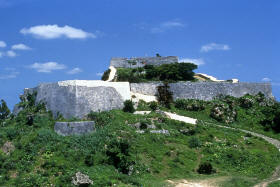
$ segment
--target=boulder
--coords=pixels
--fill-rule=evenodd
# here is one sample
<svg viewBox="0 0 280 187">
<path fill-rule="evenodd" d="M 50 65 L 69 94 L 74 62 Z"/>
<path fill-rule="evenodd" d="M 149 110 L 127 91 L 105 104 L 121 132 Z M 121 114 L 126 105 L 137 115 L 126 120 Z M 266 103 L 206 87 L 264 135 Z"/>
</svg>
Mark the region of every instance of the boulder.
<svg viewBox="0 0 280 187">
<path fill-rule="evenodd" d="M 72 177 L 72 183 L 77 186 L 86 186 L 94 183 L 93 182 L 90 178 L 88 178 L 90 177 L 80 172 L 77 172 L 75 175 L 75 177 Z"/>
</svg>

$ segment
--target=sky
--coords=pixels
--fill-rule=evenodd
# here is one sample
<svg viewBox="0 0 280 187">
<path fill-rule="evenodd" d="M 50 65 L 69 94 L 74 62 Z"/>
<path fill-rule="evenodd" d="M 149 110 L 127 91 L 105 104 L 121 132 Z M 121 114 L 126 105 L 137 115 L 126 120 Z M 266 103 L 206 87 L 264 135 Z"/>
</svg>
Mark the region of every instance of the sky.
<svg viewBox="0 0 280 187">
<path fill-rule="evenodd" d="M 0 99 L 4 99 L 10 108 L 19 101 L 19 95 L 23 93 L 23 89 L 37 86 L 39 83 L 78 79 L 87 80 L 99 80 L 103 72 L 108 68 L 111 57 L 123 57 L 154 56 L 158 53 L 162 56 L 178 56 L 181 61 L 195 62 L 198 66 L 196 72 L 209 74 L 224 80 L 237 78 L 242 82 L 271 82 L 274 96 L 280 100 L 280 78 L 279 73 L 280 65 L 279 61 L 280 57 L 280 0 L 101 0 L 0 0 Z"/>
</svg>

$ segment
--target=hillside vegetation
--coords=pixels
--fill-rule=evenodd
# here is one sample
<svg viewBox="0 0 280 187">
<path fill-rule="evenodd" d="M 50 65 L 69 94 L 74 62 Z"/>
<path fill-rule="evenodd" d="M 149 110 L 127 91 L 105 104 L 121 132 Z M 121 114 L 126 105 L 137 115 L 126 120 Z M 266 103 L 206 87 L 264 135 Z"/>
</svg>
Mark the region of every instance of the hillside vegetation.
<svg viewBox="0 0 280 187">
<path fill-rule="evenodd" d="M 53 129 L 55 121 L 50 111 L 48 112 L 43 104 L 35 105 L 35 95 L 22 96 L 20 106 L 24 109 L 16 116 L 10 115 L 3 101 L 0 113 L 1 119 L 0 144 L 2 148 L 0 152 L 0 186 L 73 186 L 72 177 L 78 172 L 88 175 L 93 182 L 92 186 L 168 186 L 167 179 L 195 179 L 214 178 L 224 176 L 225 180 L 219 183 L 220 186 L 251 186 L 271 175 L 276 166 L 280 164 L 280 155 L 277 149 L 263 140 L 241 132 L 217 127 L 216 124 L 244 128 L 264 133 L 280 139 L 279 132 L 279 103 L 266 98 L 261 94 L 254 96 L 247 95 L 241 98 L 222 97 L 210 102 L 206 102 L 194 100 L 178 100 L 174 102 L 170 101 L 169 109 L 154 102 L 148 104 L 141 100 L 136 110 L 153 110 L 149 115 L 135 115 L 131 109 L 131 103 L 127 102 L 125 111 L 119 110 L 89 114 L 87 119 L 80 120 L 94 120 L 96 124 L 96 132 L 82 136 L 72 136 L 64 137 L 56 134 Z M 199 119 L 198 125 L 193 125 L 168 119 L 157 110 L 172 111 L 179 114 Z M 151 130 L 160 130 L 158 134 Z M 65 120 L 60 116 L 57 120 Z"/>
</svg>

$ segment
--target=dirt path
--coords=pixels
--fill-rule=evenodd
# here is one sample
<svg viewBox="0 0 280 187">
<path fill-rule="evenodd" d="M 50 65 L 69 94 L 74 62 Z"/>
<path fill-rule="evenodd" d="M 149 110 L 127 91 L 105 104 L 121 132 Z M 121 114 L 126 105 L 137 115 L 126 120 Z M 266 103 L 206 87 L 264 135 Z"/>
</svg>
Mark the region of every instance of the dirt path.
<svg viewBox="0 0 280 187">
<path fill-rule="evenodd" d="M 211 123 L 211 124 L 219 127 L 224 128 L 240 131 L 251 134 L 252 135 L 256 137 L 259 137 L 263 139 L 273 145 L 280 151 L 280 141 L 266 136 L 262 134 L 257 133 L 246 130 L 241 129 L 237 128 L 233 128 L 219 125 L 216 125 Z M 266 187 L 271 183 L 280 180 L 280 164 L 275 170 L 273 174 L 270 178 L 266 179 L 259 183 L 254 186 L 255 187 Z"/>
</svg>

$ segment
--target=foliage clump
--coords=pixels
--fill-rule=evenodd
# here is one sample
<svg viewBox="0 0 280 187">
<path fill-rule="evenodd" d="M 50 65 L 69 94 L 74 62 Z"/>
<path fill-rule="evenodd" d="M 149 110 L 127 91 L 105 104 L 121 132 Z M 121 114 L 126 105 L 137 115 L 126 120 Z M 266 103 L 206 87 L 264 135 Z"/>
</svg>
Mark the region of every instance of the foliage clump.
<svg viewBox="0 0 280 187">
<path fill-rule="evenodd" d="M 205 102 L 201 100 L 185 99 L 177 99 L 174 103 L 176 108 L 190 111 L 201 111 L 205 109 Z"/>
<path fill-rule="evenodd" d="M 200 164 L 198 169 L 197 170 L 198 173 L 201 174 L 211 174 L 216 172 L 211 163 L 207 162 L 202 163 Z"/>
<path fill-rule="evenodd" d="M 110 76 L 111 69 L 107 69 L 109 70 L 106 70 L 103 74 L 101 78 L 101 80 L 105 81 L 109 79 L 109 74 Z"/>
<path fill-rule="evenodd" d="M 126 112 L 134 113 L 135 111 L 135 109 L 132 101 L 130 100 L 126 100 L 124 103 L 123 111 Z"/>
<path fill-rule="evenodd" d="M 169 87 L 168 83 L 164 83 L 164 85 L 161 85 L 157 87 L 158 95 L 157 93 L 158 102 L 162 105 L 168 108 L 170 108 L 172 101 L 173 103 L 173 98 L 172 93 L 169 89 Z"/>
<path fill-rule="evenodd" d="M 117 81 L 125 81 L 137 83 L 139 82 L 156 81 L 165 81 L 169 82 L 184 81 L 190 81 L 194 80 L 194 74 L 193 70 L 197 69 L 197 65 L 190 63 L 174 63 L 170 64 L 163 64 L 159 66 L 149 65 L 145 65 L 144 67 L 132 68 L 134 69 L 128 68 L 119 68 L 117 71 Z"/>
<path fill-rule="evenodd" d="M 1 100 L 0 109 L 0 122 L 8 118 L 10 114 L 10 111 L 5 101 L 3 100 Z"/>
<path fill-rule="evenodd" d="M 218 103 L 214 105 L 211 110 L 210 116 L 218 121 L 226 123 L 231 123 L 235 121 L 237 116 L 237 112 L 236 111 L 232 106 L 225 103 Z"/>
</svg>

